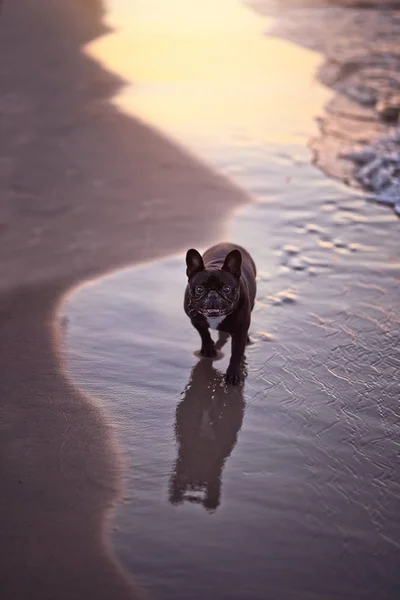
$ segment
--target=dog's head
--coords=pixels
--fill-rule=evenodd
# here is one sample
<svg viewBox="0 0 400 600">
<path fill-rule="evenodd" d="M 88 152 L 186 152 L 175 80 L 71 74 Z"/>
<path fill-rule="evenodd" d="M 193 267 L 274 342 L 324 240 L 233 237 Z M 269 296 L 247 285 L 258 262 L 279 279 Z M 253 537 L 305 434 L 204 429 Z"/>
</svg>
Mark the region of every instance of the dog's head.
<svg viewBox="0 0 400 600">
<path fill-rule="evenodd" d="M 191 249 L 187 252 L 186 260 L 190 299 L 194 309 L 199 313 L 207 317 L 216 317 L 225 316 L 233 312 L 237 306 L 239 300 L 242 257 L 240 251 L 236 249 L 228 253 L 221 268 L 212 267 L 206 268 L 199 252 L 195 249 Z"/>
</svg>

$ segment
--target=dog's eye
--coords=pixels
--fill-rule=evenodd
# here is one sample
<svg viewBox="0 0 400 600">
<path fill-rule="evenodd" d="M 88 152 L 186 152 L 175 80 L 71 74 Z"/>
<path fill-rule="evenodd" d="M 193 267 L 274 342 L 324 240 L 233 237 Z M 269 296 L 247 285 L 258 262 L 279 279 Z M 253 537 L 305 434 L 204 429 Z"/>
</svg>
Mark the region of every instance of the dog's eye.
<svg viewBox="0 0 400 600">
<path fill-rule="evenodd" d="M 204 291 L 204 287 L 202 285 L 198 285 L 197 287 L 196 285 L 196 293 L 198 294 L 202 294 Z"/>
<path fill-rule="evenodd" d="M 231 291 L 231 287 L 228 285 L 224 285 L 223 290 L 223 292 L 227 294 L 228 293 Z"/>
</svg>

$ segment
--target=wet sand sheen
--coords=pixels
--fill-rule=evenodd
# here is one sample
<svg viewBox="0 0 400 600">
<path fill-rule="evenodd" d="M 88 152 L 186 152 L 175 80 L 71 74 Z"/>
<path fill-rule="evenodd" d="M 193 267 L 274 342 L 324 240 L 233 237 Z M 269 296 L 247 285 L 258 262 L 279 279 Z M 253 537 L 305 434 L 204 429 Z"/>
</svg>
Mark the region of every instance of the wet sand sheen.
<svg viewBox="0 0 400 600">
<path fill-rule="evenodd" d="M 229 238 L 249 248 L 260 271 L 259 290 L 247 360 L 248 377 L 243 388 L 226 390 L 221 384 L 227 356 L 212 364 L 192 356 L 199 342 L 181 309 L 184 278 L 183 256 L 121 271 L 79 290 L 68 298 L 61 312 L 68 318 L 64 345 L 70 374 L 81 387 L 100 399 L 117 434 L 125 462 L 125 492 L 114 522 L 113 543 L 122 564 L 161 599 L 217 597 L 221 599 L 309 598 L 395 598 L 398 586 L 397 559 L 400 535 L 398 477 L 396 458 L 399 426 L 395 372 L 399 362 L 400 317 L 396 302 L 400 269 L 396 245 L 397 219 L 326 178 L 310 165 L 307 144 L 318 99 L 322 104 L 327 92 L 312 82 L 318 56 L 300 50 L 303 77 L 297 79 L 296 47 L 284 46 L 293 69 L 280 87 L 275 79 L 273 87 L 278 97 L 262 124 L 251 112 L 254 92 L 263 89 L 258 99 L 268 97 L 264 58 L 255 60 L 262 47 L 257 40 L 251 66 L 252 81 L 246 80 L 247 62 L 239 70 L 248 87 L 244 96 L 233 97 L 229 112 L 208 107 L 203 120 L 192 122 L 185 109 L 201 88 L 221 99 L 231 98 L 232 81 L 215 71 L 212 83 L 200 78 L 201 86 L 187 86 L 188 70 L 163 82 L 165 97 L 173 102 L 157 103 L 161 88 L 146 80 L 132 95 L 129 88 L 116 100 L 168 132 L 246 187 L 260 201 L 237 213 L 229 226 Z M 106 52 L 119 41 L 105 37 L 99 45 Z M 290 107 L 287 121 L 282 122 L 280 98 Z M 302 107 L 286 101 L 297 93 L 305 100 Z M 209 38 L 200 30 L 198 48 Z M 229 61 L 229 43 L 222 55 Z M 164 52 L 162 73 L 167 72 Z"/>
<path fill-rule="evenodd" d="M 321 58 L 317 53 L 303 49 L 291 43 L 265 34 L 271 26 L 272 19 L 261 18 L 236 0 L 223 0 L 216 4 L 210 0 L 200 3 L 189 3 L 179 0 L 164 4 L 155 0 L 132 7 L 115 0 L 108 3 L 110 11 L 106 21 L 118 29 L 86 46 L 86 52 L 123 77 L 127 83 L 112 101 L 117 107 L 154 125 L 210 163 L 211 152 L 223 149 L 228 152 L 233 143 L 234 147 L 266 143 L 286 143 L 303 145 L 305 136 L 317 131 L 313 119 L 331 94 L 309 76 L 320 66 Z M 305 110 L 299 110 L 300 105 L 306 105 Z"/>
<path fill-rule="evenodd" d="M 160 598 L 202 598 L 217 592 L 219 598 L 267 597 L 308 598 L 335 595 L 373 599 L 380 589 L 384 597 L 395 598 L 399 528 L 396 453 L 399 426 L 395 372 L 399 361 L 400 316 L 396 306 L 399 269 L 385 231 L 389 223 L 372 224 L 364 210 L 356 209 L 357 221 L 336 222 L 333 213 L 322 209 L 338 195 L 345 215 L 354 209 L 354 199 L 321 183 L 312 189 L 309 212 L 287 219 L 278 207 L 256 205 L 240 216 L 231 234 L 249 247 L 261 268 L 258 299 L 251 334 L 254 344 L 247 349 L 247 378 L 244 387 L 228 390 L 221 385 L 229 354 L 212 364 L 192 356 L 199 343 L 180 306 L 185 282 L 183 256 L 121 272 L 72 295 L 63 311 L 69 318 L 65 339 L 70 373 L 82 387 L 101 400 L 116 431 L 125 460 L 125 490 L 123 503 L 118 508 L 112 538 L 121 563 Z M 372 251 L 359 243 L 372 232 L 383 242 Z M 320 209 L 319 226 L 309 220 Z M 271 260 L 265 236 L 276 252 Z M 331 238 L 330 248 L 317 242 Z M 134 553 L 135 544 L 140 543 L 140 557 Z M 289 237 L 293 245 L 282 244 Z"/>
</svg>

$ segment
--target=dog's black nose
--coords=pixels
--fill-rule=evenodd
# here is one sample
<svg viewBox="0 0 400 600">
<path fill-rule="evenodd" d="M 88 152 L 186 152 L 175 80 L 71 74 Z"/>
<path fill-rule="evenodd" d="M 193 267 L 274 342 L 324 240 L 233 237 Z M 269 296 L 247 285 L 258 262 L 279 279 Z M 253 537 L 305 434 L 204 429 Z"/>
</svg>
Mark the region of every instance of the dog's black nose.
<svg viewBox="0 0 400 600">
<path fill-rule="evenodd" d="M 208 299 L 211 300 L 216 300 L 218 299 L 218 295 L 217 292 L 213 291 L 210 291 L 208 294 Z"/>
</svg>

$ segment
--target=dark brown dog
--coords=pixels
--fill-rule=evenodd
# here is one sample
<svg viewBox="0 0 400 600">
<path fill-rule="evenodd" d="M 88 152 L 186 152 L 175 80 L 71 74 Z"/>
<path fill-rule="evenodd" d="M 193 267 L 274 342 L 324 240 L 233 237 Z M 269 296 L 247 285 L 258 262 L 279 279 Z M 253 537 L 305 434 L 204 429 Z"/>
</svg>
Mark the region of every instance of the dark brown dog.
<svg viewBox="0 0 400 600">
<path fill-rule="evenodd" d="M 227 383 L 237 384 L 240 380 L 240 369 L 241 361 L 244 355 L 256 292 L 256 266 L 249 253 L 242 247 L 228 243 L 222 243 L 209 248 L 202 257 L 197 250 L 191 249 L 187 252 L 186 259 L 188 282 L 185 293 L 184 308 L 193 325 L 198 331 L 202 340 L 201 352 L 202 356 L 211 358 L 216 356 L 216 350 L 208 328 L 228 332 L 232 338 L 232 349 L 230 362 L 226 374 Z"/>
</svg>

